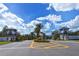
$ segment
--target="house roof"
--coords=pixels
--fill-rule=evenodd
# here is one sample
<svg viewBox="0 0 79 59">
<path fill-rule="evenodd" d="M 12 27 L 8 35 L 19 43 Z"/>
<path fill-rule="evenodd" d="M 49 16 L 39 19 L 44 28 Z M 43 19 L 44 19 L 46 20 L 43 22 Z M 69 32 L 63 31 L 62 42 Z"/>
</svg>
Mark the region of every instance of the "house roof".
<svg viewBox="0 0 79 59">
<path fill-rule="evenodd" d="M 10 30 L 11 31 L 18 31 L 15 29 L 6 29 L 6 31 Z"/>
</svg>

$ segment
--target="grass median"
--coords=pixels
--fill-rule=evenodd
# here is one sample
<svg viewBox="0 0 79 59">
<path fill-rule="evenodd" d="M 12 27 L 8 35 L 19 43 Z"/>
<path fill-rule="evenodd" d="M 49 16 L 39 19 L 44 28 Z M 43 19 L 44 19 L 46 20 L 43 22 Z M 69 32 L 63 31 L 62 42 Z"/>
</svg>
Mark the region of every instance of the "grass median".
<svg viewBox="0 0 79 59">
<path fill-rule="evenodd" d="M 1 40 L 0 45 L 8 44 L 12 42 L 2 42 Z"/>
</svg>

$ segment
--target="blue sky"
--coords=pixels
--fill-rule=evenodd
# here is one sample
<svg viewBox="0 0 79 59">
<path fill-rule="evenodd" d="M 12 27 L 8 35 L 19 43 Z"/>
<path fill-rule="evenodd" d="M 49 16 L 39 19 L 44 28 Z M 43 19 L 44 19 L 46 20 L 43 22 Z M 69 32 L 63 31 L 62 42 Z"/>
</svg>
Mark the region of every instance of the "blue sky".
<svg viewBox="0 0 79 59">
<path fill-rule="evenodd" d="M 25 34 L 29 33 L 33 31 L 36 23 L 42 23 L 44 26 L 45 27 L 41 30 L 44 32 L 48 34 L 49 34 L 54 30 L 58 30 L 60 27 L 65 26 L 70 28 L 70 30 L 74 31 L 79 30 L 79 25 L 78 27 L 79 21 L 78 23 L 79 17 L 79 4 L 77 3 L 6 3 L 2 4 L 8 9 L 6 11 L 5 9 L 5 13 L 4 11 L 2 16 L 2 13 L 1 12 L 2 17 L 6 12 L 6 14 L 5 16 L 7 16 L 9 13 L 9 17 L 6 17 L 7 18 L 11 19 L 9 18 L 11 18 L 13 20 L 12 16 L 13 17 L 17 19 L 14 19 L 18 21 L 18 25 L 17 23 L 9 24 L 12 25 L 14 27 L 14 25 L 19 26 L 14 28 L 19 28 L 18 29 L 21 33 L 25 33 Z M 17 16 L 13 16 L 13 14 L 15 15 Z M 9 21 L 13 22 L 11 20 Z M 3 25 L 2 22 L 1 25 Z M 30 30 L 30 31 L 28 30 L 29 28 Z M 20 21 L 19 19 L 20 17 Z M 11 27 L 10 25 L 9 27 Z"/>
<path fill-rule="evenodd" d="M 64 19 L 64 21 L 67 21 L 71 19 L 75 18 L 76 15 L 79 15 L 79 10 L 74 10 L 62 12 L 60 11 L 58 12 L 54 10 L 54 8 L 51 9 L 53 10 L 46 10 L 46 8 L 47 8 L 49 4 L 44 3 L 46 4 L 36 3 L 10 3 L 6 4 L 8 3 L 4 4 L 8 7 L 11 12 L 16 14 L 17 16 L 22 18 L 23 19 L 27 22 L 31 22 L 30 21 L 39 17 L 45 16 L 49 14 L 62 15 L 62 19 Z"/>
<path fill-rule="evenodd" d="M 20 17 L 26 21 L 26 22 L 30 22 L 32 20 L 37 18 L 41 16 L 45 16 L 51 13 L 49 12 L 51 11 L 47 11 L 46 8 L 48 5 L 48 4 L 34 3 L 12 3 L 8 4 L 5 4 L 9 9 L 12 13 L 14 13 L 19 17 Z"/>
</svg>

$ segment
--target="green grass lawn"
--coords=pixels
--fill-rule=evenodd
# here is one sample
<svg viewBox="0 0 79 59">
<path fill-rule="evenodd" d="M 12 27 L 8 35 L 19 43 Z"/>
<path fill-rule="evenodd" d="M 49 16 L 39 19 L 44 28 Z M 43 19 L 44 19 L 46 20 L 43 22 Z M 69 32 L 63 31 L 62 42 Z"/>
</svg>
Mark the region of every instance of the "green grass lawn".
<svg viewBox="0 0 79 59">
<path fill-rule="evenodd" d="M 0 45 L 2 45 L 10 43 L 11 42 L 0 42 Z"/>
</svg>

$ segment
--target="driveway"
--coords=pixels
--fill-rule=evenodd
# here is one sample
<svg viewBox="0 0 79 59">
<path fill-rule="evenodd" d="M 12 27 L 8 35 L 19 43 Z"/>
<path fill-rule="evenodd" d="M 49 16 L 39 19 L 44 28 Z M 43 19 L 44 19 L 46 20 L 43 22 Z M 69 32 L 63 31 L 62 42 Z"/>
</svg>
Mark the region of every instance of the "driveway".
<svg viewBox="0 0 79 59">
<path fill-rule="evenodd" d="M 27 41 L 20 42 L 16 42 L 4 45 L 1 45 L 0 48 L 0 56 L 79 56 L 79 42 L 71 41 L 56 41 L 56 44 L 61 44 L 67 46 L 69 46 L 69 48 L 63 48 L 65 47 L 61 48 L 54 48 L 44 49 L 30 48 L 29 47 L 32 43 L 32 41 L 30 40 L 25 40 Z"/>
</svg>

